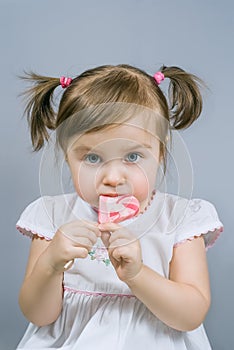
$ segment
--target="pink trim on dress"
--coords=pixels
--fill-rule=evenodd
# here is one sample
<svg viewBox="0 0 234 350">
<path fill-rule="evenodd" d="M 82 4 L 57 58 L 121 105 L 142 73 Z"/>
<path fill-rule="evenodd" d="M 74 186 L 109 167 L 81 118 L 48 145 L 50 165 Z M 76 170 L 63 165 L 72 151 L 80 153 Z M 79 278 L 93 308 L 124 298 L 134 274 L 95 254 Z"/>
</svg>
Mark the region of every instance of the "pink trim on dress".
<svg viewBox="0 0 234 350">
<path fill-rule="evenodd" d="M 220 235 L 223 231 L 223 226 L 221 226 L 216 228 L 208 230 L 205 232 L 199 234 L 195 234 L 195 235 L 185 239 L 181 241 L 174 244 L 174 246 L 175 248 L 181 245 L 182 244 L 187 243 L 185 242 L 190 241 L 194 240 L 194 239 L 206 234 L 209 232 L 213 232 L 217 230 L 218 231 L 216 235 L 209 245 L 206 248 L 206 250 L 210 248 L 214 245 L 216 241 L 219 237 Z"/>
<path fill-rule="evenodd" d="M 22 234 L 30 238 L 31 238 L 35 235 L 41 238 L 43 238 L 47 240 L 48 241 L 49 241 L 51 240 L 52 239 L 44 235 L 40 234 L 36 233 L 38 232 L 33 231 L 29 228 L 25 227 L 21 227 L 17 225 L 16 226 L 17 230 Z"/>
<path fill-rule="evenodd" d="M 94 292 L 88 291 L 78 290 L 68 287 L 65 286 L 64 289 L 65 290 L 69 292 L 82 295 L 90 296 L 94 296 L 111 297 L 123 297 L 132 298 L 136 298 L 135 295 L 127 294 L 109 293 L 98 292 Z"/>
</svg>

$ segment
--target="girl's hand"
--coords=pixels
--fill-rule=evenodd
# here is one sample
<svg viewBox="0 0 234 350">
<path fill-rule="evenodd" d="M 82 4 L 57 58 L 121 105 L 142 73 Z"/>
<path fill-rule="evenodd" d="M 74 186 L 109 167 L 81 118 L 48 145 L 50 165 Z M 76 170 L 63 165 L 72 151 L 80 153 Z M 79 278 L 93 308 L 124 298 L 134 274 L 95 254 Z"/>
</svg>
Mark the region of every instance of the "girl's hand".
<svg viewBox="0 0 234 350">
<path fill-rule="evenodd" d="M 98 228 L 98 224 L 90 222 L 83 220 L 78 220 L 63 225 L 58 229 L 50 244 L 44 253 L 46 254 L 48 263 L 53 267 L 53 269 L 59 272 L 64 272 L 64 265 L 71 260 L 78 258 L 86 258 L 89 251 L 97 241 L 97 237 L 101 235 L 101 234 Z"/>
<path fill-rule="evenodd" d="M 109 254 L 110 259 L 113 265 L 120 280 L 127 282 L 134 278 L 140 271 L 143 265 L 142 260 L 142 256 L 140 242 L 136 238 L 127 228 L 117 224 L 113 223 L 107 223 L 103 224 L 99 224 L 98 227 L 102 234 L 101 236 L 104 243 L 108 248 Z"/>
</svg>

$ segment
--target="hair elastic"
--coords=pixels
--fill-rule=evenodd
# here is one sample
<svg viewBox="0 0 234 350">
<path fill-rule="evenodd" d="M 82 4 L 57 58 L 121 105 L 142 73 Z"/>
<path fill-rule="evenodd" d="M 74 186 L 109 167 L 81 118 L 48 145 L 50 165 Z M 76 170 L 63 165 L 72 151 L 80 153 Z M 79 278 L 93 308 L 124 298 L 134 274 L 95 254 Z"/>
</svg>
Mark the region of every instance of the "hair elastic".
<svg viewBox="0 0 234 350">
<path fill-rule="evenodd" d="M 66 88 L 67 87 L 71 84 L 72 80 L 72 78 L 63 76 L 61 76 L 60 79 L 60 86 L 61 84 L 62 88 Z"/>
<path fill-rule="evenodd" d="M 161 72 L 159 71 L 154 74 L 154 78 L 157 84 L 159 85 L 165 78 L 164 74 Z"/>
</svg>

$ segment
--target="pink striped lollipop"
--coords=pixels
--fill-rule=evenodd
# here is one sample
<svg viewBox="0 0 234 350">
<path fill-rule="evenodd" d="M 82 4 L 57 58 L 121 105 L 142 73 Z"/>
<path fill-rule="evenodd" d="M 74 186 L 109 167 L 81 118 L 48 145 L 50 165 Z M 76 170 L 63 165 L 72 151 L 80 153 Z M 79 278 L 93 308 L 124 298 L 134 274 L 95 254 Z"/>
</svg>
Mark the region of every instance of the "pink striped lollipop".
<svg viewBox="0 0 234 350">
<path fill-rule="evenodd" d="M 139 212 L 139 204 L 138 199 L 131 195 L 122 195 L 114 197 L 110 196 L 100 195 L 99 200 L 99 204 L 98 219 L 99 223 L 107 223 L 111 222 L 118 223 L 133 217 Z"/>
</svg>

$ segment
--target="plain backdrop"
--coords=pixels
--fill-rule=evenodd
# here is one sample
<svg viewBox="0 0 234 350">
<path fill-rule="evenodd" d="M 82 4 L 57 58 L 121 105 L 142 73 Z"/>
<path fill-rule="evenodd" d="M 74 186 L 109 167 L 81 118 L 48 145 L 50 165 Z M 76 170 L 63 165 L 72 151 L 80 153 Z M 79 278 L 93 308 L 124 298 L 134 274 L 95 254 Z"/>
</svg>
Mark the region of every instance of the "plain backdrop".
<svg viewBox="0 0 234 350">
<path fill-rule="evenodd" d="M 1 240 L 0 269 L 1 277 L 0 300 L 0 350 L 14 350 L 26 327 L 27 323 L 18 306 L 18 293 L 23 277 L 30 243 L 29 239 L 21 236 L 15 229 L 15 224 L 24 207 L 41 195 L 39 183 L 39 168 L 41 153 L 33 154 L 26 120 L 23 116 L 23 104 L 18 95 L 25 87 L 24 83 L 17 78 L 25 70 L 33 70 L 42 74 L 58 77 L 62 75 L 74 76 L 89 68 L 99 65 L 126 63 L 138 66 L 152 74 L 156 72 L 162 64 L 169 65 L 177 65 L 200 76 L 207 84 L 209 88 L 204 94 L 204 109 L 201 117 L 187 130 L 180 133 L 191 157 L 194 175 L 192 196 L 209 200 L 214 204 L 224 225 L 224 232 L 207 254 L 209 266 L 212 291 L 212 305 L 205 322 L 207 332 L 214 350 L 230 350 L 234 348 L 233 329 L 234 262 L 233 255 L 234 238 L 232 225 L 234 216 L 233 203 L 234 192 L 233 185 L 234 168 L 233 163 L 234 139 L 233 132 L 234 126 L 233 103 L 234 53 L 233 43 L 234 31 L 234 8 L 233 1 L 203 0 L 194 1 L 190 0 L 165 1 L 153 0 L 82 0 L 43 0 L 39 1 L 23 0 L 0 0 L 0 37 L 1 63 L 0 67 L 1 125 L 0 149 L 1 161 Z"/>
</svg>

